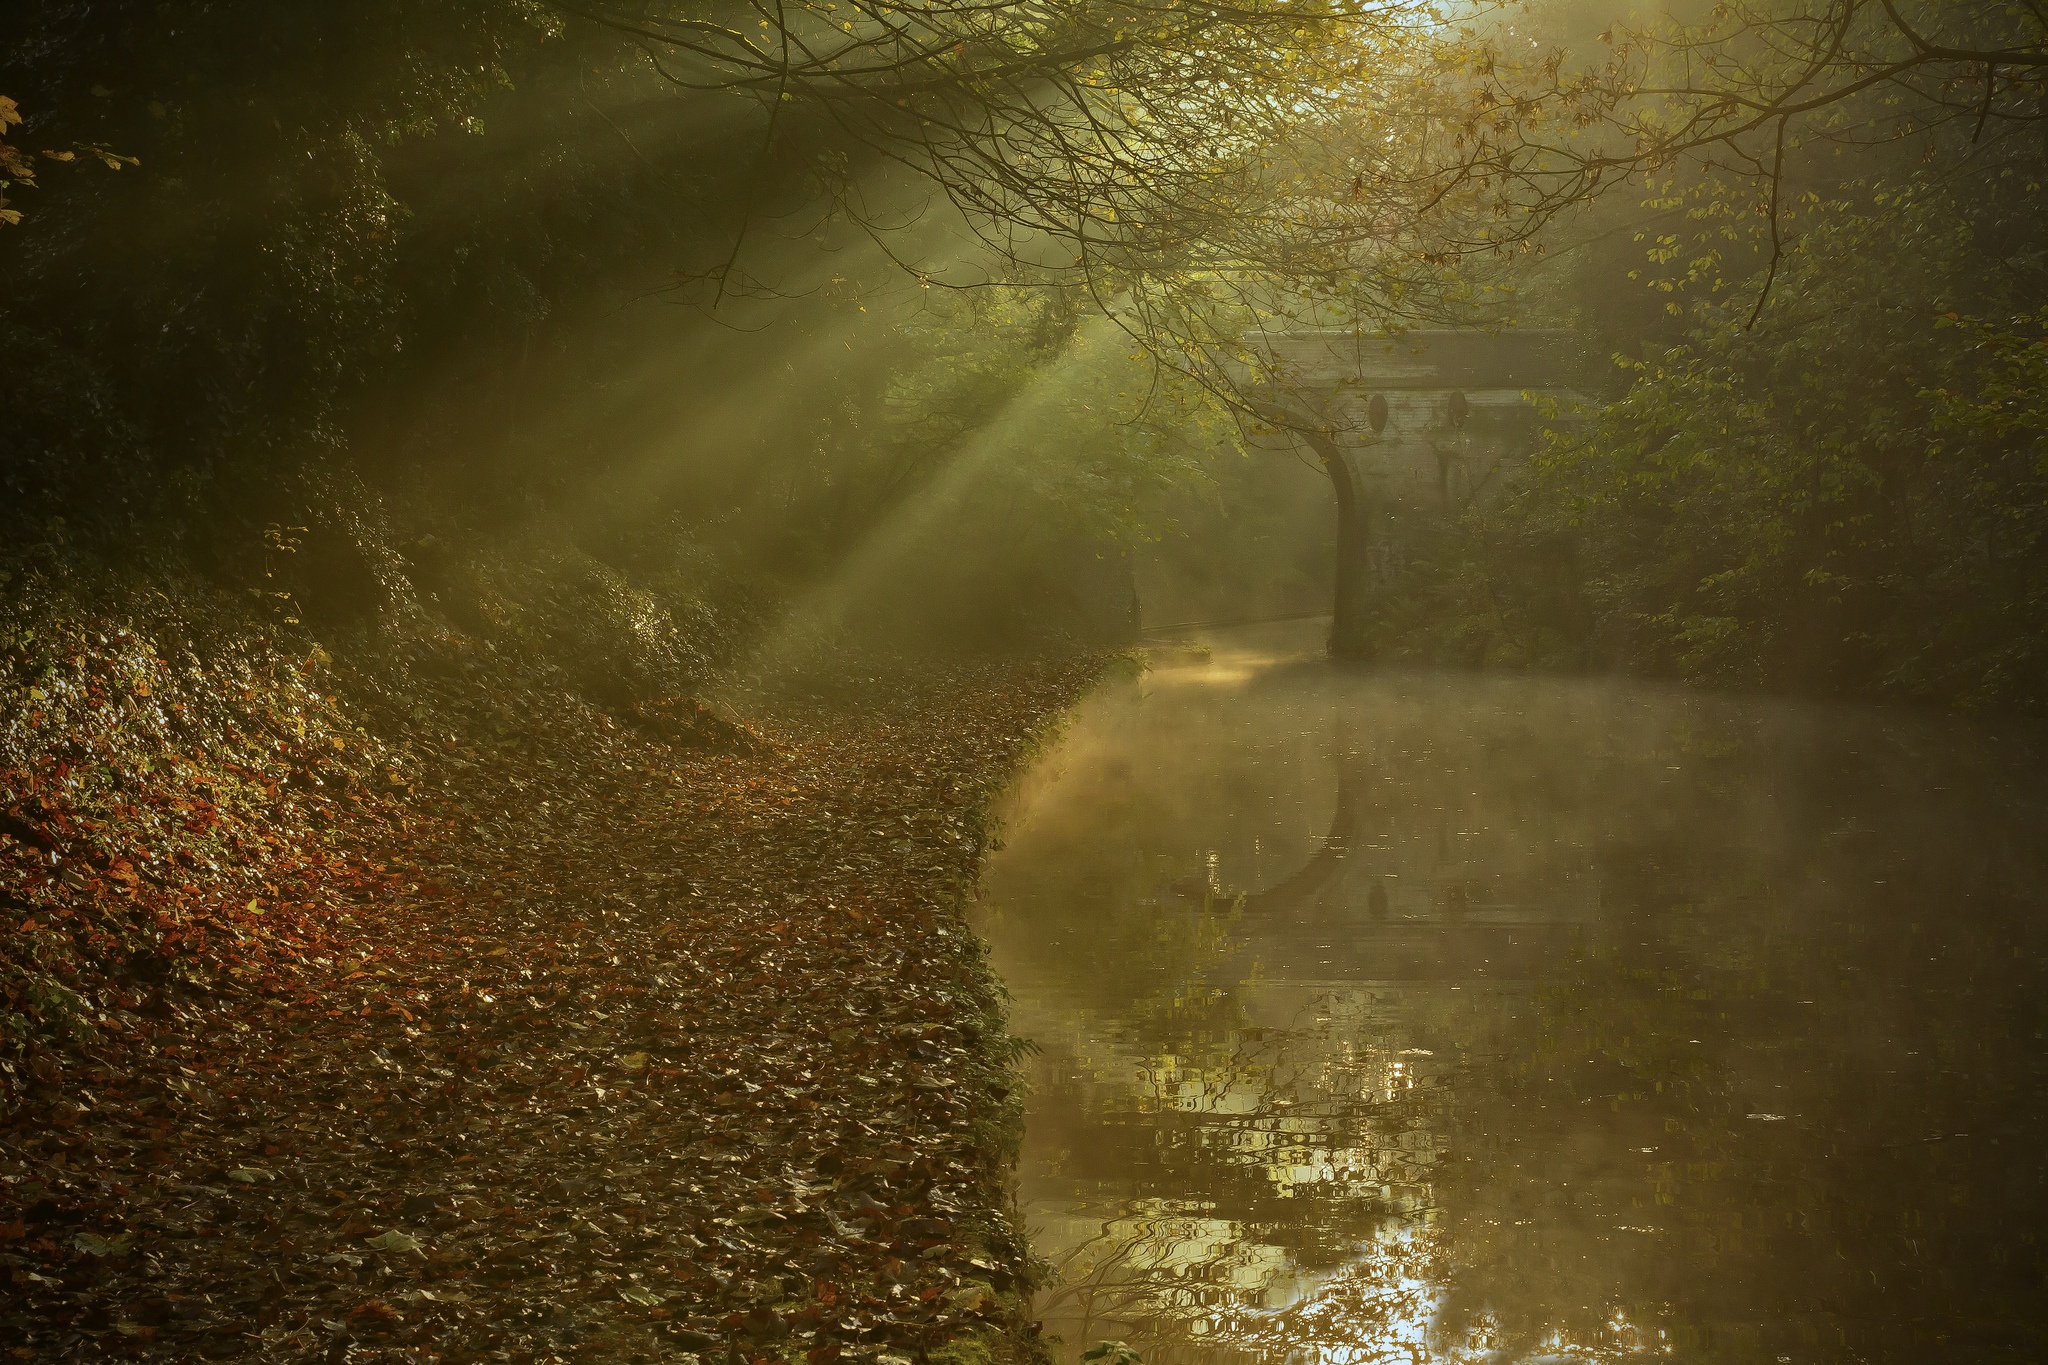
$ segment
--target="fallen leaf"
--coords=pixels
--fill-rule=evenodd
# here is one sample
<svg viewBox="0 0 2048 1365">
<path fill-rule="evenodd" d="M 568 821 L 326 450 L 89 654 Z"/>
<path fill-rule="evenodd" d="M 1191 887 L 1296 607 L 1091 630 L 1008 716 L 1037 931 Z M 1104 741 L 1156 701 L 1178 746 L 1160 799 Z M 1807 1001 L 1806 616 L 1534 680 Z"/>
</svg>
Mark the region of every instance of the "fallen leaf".
<svg viewBox="0 0 2048 1365">
<path fill-rule="evenodd" d="M 134 1247 L 135 1237 L 133 1233 L 123 1233 L 111 1239 L 88 1233 L 80 1233 L 74 1237 L 73 1244 L 80 1252 L 94 1257 L 123 1256 Z"/>
</svg>

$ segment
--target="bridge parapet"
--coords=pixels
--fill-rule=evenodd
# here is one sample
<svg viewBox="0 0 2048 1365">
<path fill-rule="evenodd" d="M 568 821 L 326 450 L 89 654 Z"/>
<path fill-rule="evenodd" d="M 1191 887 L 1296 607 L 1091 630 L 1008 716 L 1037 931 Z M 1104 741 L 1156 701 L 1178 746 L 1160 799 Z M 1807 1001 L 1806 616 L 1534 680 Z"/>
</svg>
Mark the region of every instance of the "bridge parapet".
<svg viewBox="0 0 2048 1365">
<path fill-rule="evenodd" d="M 1391 337 L 1332 330 L 1273 333 L 1264 338 L 1268 369 L 1263 385 L 1280 403 L 1322 425 L 1346 457 L 1366 496 L 1383 512 L 1449 510 L 1499 487 L 1539 446 L 1542 421 L 1527 394 L 1571 400 L 1576 338 L 1569 332 L 1551 330 L 1490 333 L 1476 330 L 1414 331 Z M 1267 439 L 1284 446 L 1290 438 L 1281 433 Z"/>
</svg>

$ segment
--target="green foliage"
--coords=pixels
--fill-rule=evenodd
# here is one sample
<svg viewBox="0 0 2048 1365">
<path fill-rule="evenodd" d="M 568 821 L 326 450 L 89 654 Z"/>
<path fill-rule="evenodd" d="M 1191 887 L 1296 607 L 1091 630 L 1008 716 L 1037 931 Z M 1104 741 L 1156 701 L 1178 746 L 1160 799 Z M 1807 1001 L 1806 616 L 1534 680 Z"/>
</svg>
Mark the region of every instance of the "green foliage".
<svg viewBox="0 0 2048 1365">
<path fill-rule="evenodd" d="M 1687 341 L 1644 361 L 1621 361 L 1632 381 L 1625 395 L 1553 437 L 1518 493 L 1504 505 L 1475 513 L 1430 555 L 1422 593 L 1390 627 L 1409 649 L 1473 662 L 1642 668 L 1723 686 L 1873 693 L 1959 704 L 2039 709 L 2048 696 L 2048 577 L 2042 569 L 2048 518 L 2042 387 L 2048 361 L 2041 315 L 2013 315 L 2013 286 L 2025 268 L 1987 260 L 1970 215 L 1940 186 L 1919 180 L 1815 206 L 1777 275 L 1772 306 L 1749 331 L 1741 289 L 1728 305 L 1701 305 Z"/>
</svg>

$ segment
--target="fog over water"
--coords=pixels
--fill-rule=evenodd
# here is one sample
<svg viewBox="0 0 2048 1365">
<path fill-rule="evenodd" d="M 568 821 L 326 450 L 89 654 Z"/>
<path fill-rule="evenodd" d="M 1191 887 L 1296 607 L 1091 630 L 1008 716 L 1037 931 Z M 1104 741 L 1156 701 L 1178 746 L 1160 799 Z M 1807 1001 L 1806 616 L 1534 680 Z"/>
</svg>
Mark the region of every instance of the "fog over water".
<svg viewBox="0 0 2048 1365">
<path fill-rule="evenodd" d="M 1035 1042 L 1020 1195 L 1040 1252 L 1062 1271 L 1039 1305 L 1068 1357 L 1101 1339 L 1128 1340 L 1148 1361 L 1883 1360 L 2037 1360 L 2048 1340 L 2044 1295 L 2042 804 L 2037 730 L 1704 695 L 1645 684 L 1349 671 L 1317 657 L 1317 626 L 1232 631 L 1157 647 L 1144 677 L 1104 685 L 1016 792 L 979 918 L 1013 996 L 1012 1029 Z"/>
</svg>

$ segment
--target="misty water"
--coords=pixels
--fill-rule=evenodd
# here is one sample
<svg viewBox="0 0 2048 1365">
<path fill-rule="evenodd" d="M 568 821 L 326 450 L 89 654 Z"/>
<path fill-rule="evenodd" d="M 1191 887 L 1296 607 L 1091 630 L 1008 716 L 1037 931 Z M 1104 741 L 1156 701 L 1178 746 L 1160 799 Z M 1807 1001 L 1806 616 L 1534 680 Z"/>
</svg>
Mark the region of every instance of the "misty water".
<svg viewBox="0 0 2048 1365">
<path fill-rule="evenodd" d="M 1289 626 L 1155 648 L 1148 673 L 1103 685 L 1016 792 L 978 913 L 1013 999 L 1011 1029 L 1034 1042 L 1020 1196 L 1038 1251 L 1058 1269 L 1038 1308 L 1069 1358 L 1098 1340 L 1125 1340 L 1148 1361 L 1785 1361 L 2041 1359 L 2047 1348 L 2042 794 L 2034 731 L 1910 715 L 1727 698 L 1638 683 L 1348 671 L 1317 658 L 1315 630 Z"/>
</svg>

